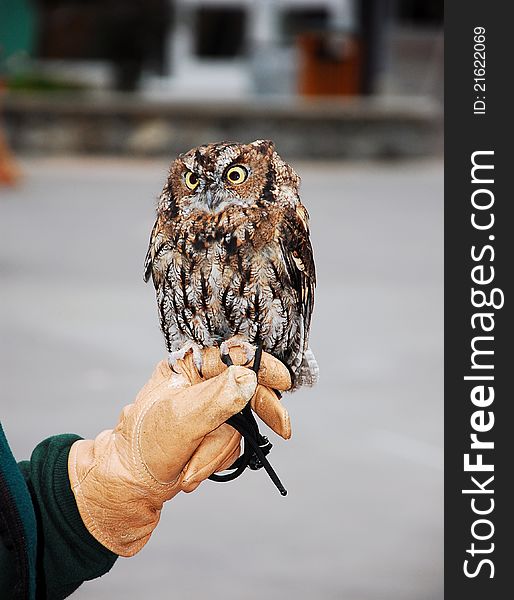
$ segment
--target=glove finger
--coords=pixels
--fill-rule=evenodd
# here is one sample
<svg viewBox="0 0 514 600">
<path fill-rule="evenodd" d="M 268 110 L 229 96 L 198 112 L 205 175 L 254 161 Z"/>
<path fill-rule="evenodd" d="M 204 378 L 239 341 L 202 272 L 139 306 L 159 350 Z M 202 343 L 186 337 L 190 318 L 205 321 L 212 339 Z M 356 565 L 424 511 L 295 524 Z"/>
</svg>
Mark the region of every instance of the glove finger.
<svg viewBox="0 0 514 600">
<path fill-rule="evenodd" d="M 196 488 L 199 484 L 202 481 L 218 470 L 222 470 L 234 462 L 239 454 L 241 435 L 227 424 L 223 424 L 204 438 L 194 453 L 187 465 L 182 480 L 181 489 L 188 492 Z"/>
<path fill-rule="evenodd" d="M 141 398 L 143 398 L 164 384 L 165 384 L 170 388 L 178 389 L 186 387 L 197 381 L 192 381 L 186 374 L 174 372 L 167 361 L 161 360 L 156 366 L 150 378 L 144 386 L 139 392 L 136 401 Z"/>
<path fill-rule="evenodd" d="M 225 470 L 229 468 L 237 459 L 241 452 L 239 444 L 234 452 L 225 460 L 223 464 L 216 468 L 215 472 L 220 472 Z M 183 492 L 189 493 L 193 492 L 207 477 L 199 481 L 195 479 L 192 481 L 188 482 L 187 486 L 181 488 Z"/>
<path fill-rule="evenodd" d="M 241 453 L 241 447 L 239 443 L 238 445 L 232 454 L 221 464 L 217 467 L 215 472 L 221 472 L 227 469 L 233 465 L 234 463 L 239 457 Z"/>
<path fill-rule="evenodd" d="M 288 390 L 291 386 L 291 377 L 289 372 L 285 365 L 268 353 L 263 351 L 258 376 L 258 381 L 265 386 L 282 391 Z M 204 349 L 203 354 L 202 374 L 207 379 L 217 375 L 226 369 L 226 365 L 222 362 L 219 348 L 214 347 Z M 239 346 L 230 347 L 230 357 L 235 365 L 242 365 L 250 367 L 253 365 L 253 360 L 248 363 L 245 351 Z"/>
<path fill-rule="evenodd" d="M 252 408 L 260 418 L 267 425 L 276 433 L 285 439 L 291 438 L 291 427 L 289 413 L 276 395 L 273 390 L 258 384 L 256 392 L 251 401 Z"/>
<path fill-rule="evenodd" d="M 175 420 L 174 430 L 182 437 L 196 443 L 218 427 L 230 417 L 241 410 L 248 403 L 255 392 L 256 386 L 256 376 L 251 370 L 238 366 L 232 366 L 216 377 L 181 390 L 173 389 L 169 397 L 171 408 L 170 412 Z M 180 434 L 176 429 L 181 429 Z"/>
<path fill-rule="evenodd" d="M 168 482 L 172 476 L 177 477 L 207 434 L 214 430 L 243 408 L 250 400 L 256 390 L 256 376 L 254 372 L 241 366 L 232 366 L 217 377 L 183 388 L 177 388 L 175 376 L 170 377 L 152 390 L 141 400 L 150 408 L 144 412 L 137 429 L 141 454 L 153 476 L 159 481 Z"/>
</svg>

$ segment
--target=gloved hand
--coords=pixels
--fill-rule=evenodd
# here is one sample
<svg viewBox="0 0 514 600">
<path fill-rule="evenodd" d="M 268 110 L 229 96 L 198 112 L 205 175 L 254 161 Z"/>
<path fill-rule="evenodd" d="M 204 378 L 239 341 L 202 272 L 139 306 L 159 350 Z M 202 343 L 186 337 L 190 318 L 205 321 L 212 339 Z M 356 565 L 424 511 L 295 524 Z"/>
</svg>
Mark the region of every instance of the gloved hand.
<svg viewBox="0 0 514 600">
<path fill-rule="evenodd" d="M 158 522 L 163 503 L 182 491 L 190 492 L 214 472 L 228 468 L 239 455 L 240 435 L 224 421 L 242 409 L 250 399 L 257 414 L 277 433 L 286 439 L 291 436 L 288 413 L 270 389 L 287 390 L 291 384 L 289 373 L 283 364 L 264 352 L 257 380 L 254 371 L 239 365 L 246 360 L 245 352 L 236 346 L 229 351 L 235 366 L 225 367 L 216 348 L 205 349 L 203 353 L 202 376 L 197 372 L 191 353 L 176 364 L 173 371 L 165 361 L 159 363 L 150 379 L 139 393 L 134 403 L 124 408 L 115 429 L 102 432 L 93 440 L 81 440 L 74 443 L 70 452 L 68 466 L 70 480 L 79 511 L 86 527 L 98 541 L 118 555 L 131 557 L 144 546 Z"/>
</svg>

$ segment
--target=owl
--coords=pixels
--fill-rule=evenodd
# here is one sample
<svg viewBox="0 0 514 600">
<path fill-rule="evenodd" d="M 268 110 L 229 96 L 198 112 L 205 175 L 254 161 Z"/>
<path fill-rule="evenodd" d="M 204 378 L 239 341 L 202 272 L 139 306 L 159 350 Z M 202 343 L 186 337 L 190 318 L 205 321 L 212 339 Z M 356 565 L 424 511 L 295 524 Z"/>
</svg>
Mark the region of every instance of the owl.
<svg viewBox="0 0 514 600">
<path fill-rule="evenodd" d="M 155 287 L 161 327 L 172 364 L 190 350 L 201 369 L 201 347 L 218 346 L 226 354 L 232 345 L 243 345 L 250 361 L 258 345 L 284 363 L 290 371 L 294 389 L 315 383 L 318 376 L 318 366 L 308 343 L 316 280 L 312 249 L 309 237 L 308 213 L 300 201 L 298 191 L 300 179 L 294 170 L 279 157 L 271 141 L 259 140 L 247 144 L 225 142 L 203 145 L 179 156 L 171 165 L 168 178 L 157 204 L 157 218 L 152 231 L 145 263 L 145 282 L 151 277 Z"/>
</svg>

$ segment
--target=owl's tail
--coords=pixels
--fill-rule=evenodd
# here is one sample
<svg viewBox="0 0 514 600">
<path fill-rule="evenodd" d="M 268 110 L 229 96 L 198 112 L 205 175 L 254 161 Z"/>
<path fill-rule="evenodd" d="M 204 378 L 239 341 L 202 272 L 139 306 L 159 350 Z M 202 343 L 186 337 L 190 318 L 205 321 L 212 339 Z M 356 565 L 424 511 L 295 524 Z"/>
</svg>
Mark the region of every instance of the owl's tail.
<svg viewBox="0 0 514 600">
<path fill-rule="evenodd" d="M 294 389 L 304 386 L 308 386 L 311 387 L 316 384 L 319 378 L 319 366 L 312 351 L 309 346 L 305 352 L 298 372 L 295 377 Z"/>
</svg>

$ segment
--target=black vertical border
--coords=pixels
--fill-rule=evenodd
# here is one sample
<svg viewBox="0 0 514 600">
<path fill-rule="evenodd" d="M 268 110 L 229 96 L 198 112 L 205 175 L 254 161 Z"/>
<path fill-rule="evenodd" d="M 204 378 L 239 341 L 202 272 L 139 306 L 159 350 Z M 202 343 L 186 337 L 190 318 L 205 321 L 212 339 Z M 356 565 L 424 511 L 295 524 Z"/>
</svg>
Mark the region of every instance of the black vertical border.
<svg viewBox="0 0 514 600">
<path fill-rule="evenodd" d="M 512 315 L 514 267 L 514 210 L 514 187 L 513 96 L 514 20 L 510 18 L 512 3 L 499 0 L 450 0 L 445 3 L 445 324 L 445 594 L 445 599 L 492 600 L 514 597 L 514 495 L 512 491 L 514 482 L 514 330 Z M 470 505 L 471 496 L 462 494 L 462 490 L 470 488 L 470 473 L 463 473 L 463 455 L 470 451 L 471 415 L 476 408 L 470 401 L 471 384 L 462 378 L 470 372 L 470 344 L 473 333 L 471 326 L 471 269 L 479 263 L 471 261 L 470 247 L 487 244 L 490 233 L 494 235 L 495 259 L 491 264 L 495 270 L 494 286 L 501 288 L 506 296 L 503 309 L 495 310 L 494 349 L 495 401 L 488 410 L 494 411 L 495 423 L 493 429 L 482 437 L 494 440 L 495 450 L 484 451 L 484 462 L 492 460 L 494 464 L 494 511 L 488 516 L 494 524 L 495 532 L 490 540 L 482 542 L 472 539 L 471 525 L 479 516 L 473 514 Z M 478 232 L 471 227 L 471 193 L 477 187 L 471 184 L 471 153 L 477 150 L 494 150 L 494 185 L 489 187 L 495 194 L 495 220 L 494 231 Z M 474 26 L 486 28 L 486 115 L 473 115 L 473 102 L 478 93 L 474 90 Z M 493 553 L 481 555 L 494 561 L 495 577 L 489 579 L 490 569 L 483 567 L 475 578 L 466 577 L 463 570 L 464 559 L 470 558 L 476 568 L 480 558 L 466 553 L 474 540 L 477 547 L 485 547 L 491 542 L 495 544 Z"/>
</svg>

